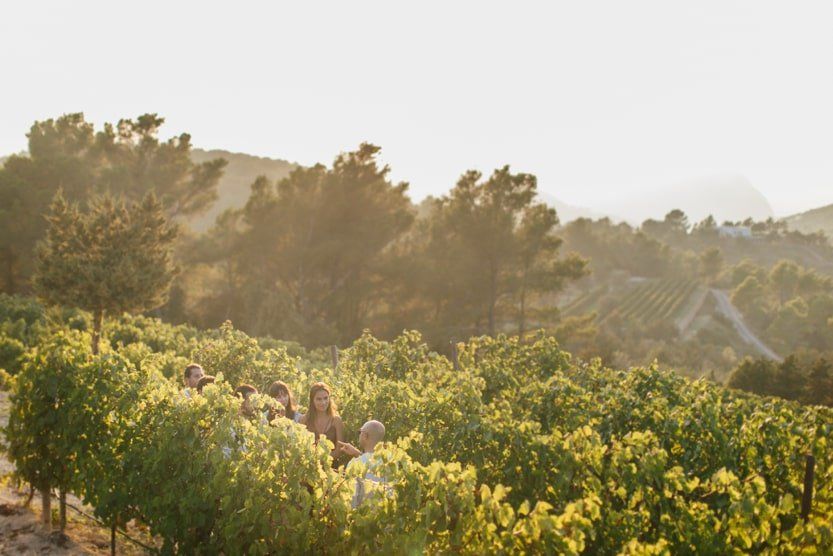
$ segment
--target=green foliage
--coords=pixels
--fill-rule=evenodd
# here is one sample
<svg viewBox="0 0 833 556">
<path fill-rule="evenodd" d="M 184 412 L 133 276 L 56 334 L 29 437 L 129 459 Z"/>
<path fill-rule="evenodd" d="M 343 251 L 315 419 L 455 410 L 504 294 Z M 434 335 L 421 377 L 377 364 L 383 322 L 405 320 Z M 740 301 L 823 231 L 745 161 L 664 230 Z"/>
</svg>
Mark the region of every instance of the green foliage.
<svg viewBox="0 0 833 556">
<path fill-rule="evenodd" d="M 366 327 L 387 340 L 410 328 L 420 329 L 434 349 L 444 349 L 454 338 L 546 328 L 580 357 L 602 357 L 607 365 L 647 365 L 656 358 L 664 368 L 682 367 L 687 375 L 721 377 L 750 350 L 709 304 L 682 324 L 666 314 L 689 308 L 686 302 L 648 309 L 643 316 L 603 319 L 615 310 L 629 279 L 701 280 L 702 285 L 738 290 L 747 276 L 754 276 L 763 290 L 750 283 L 737 297 L 750 324 L 777 353 L 790 353 L 802 348 L 831 352 L 832 280 L 809 268 L 828 273 L 833 250 L 823 235 L 790 231 L 785 221 L 738 222 L 752 237 L 733 237 L 710 216 L 693 226 L 679 208 L 636 226 L 604 220 L 579 219 L 561 227 L 555 210 L 537 201 L 537 178 L 502 167 L 487 175 L 467 170 L 447 194 L 415 204 L 408 197 L 407 184 L 392 182 L 389 168 L 379 162 L 380 148 L 369 143 L 335 157 L 333 164 L 308 167 L 220 151 L 194 152 L 189 134 L 160 139 L 163 119 L 154 113 L 123 119 L 97 128 L 77 113 L 35 123 L 30 130 L 28 155 L 9 156 L 0 170 L 0 291 L 30 293 L 37 265 L 34 246 L 48 235 L 45 215 L 59 190 L 72 203 L 88 204 L 103 194 L 135 203 L 154 193 L 164 216 L 201 233 L 178 239 L 173 259 L 188 271 L 176 277 L 168 293 L 141 307 L 156 305 L 154 316 L 211 328 L 229 319 L 252 336 L 281 336 L 311 349 L 330 344 L 349 345 Z M 150 276 L 165 265 L 144 264 L 141 271 L 112 272 L 113 276 Z M 96 333 L 102 321 L 94 308 L 89 324 Z M 113 340 L 131 342 L 130 331 L 124 330 Z M 594 326 L 586 320 L 593 311 L 601 318 Z M 326 362 L 326 357 L 305 366 L 307 371 Z M 58 277 L 85 276 L 65 269 Z M 745 258 L 754 271 L 739 268 Z M 293 357 L 304 354 L 286 345 Z M 159 349 L 150 338 L 144 340 L 154 350 Z M 125 243 L 125 253 L 137 248 Z"/>
<path fill-rule="evenodd" d="M 25 339 L 24 332 L 31 327 L 43 320 L 44 316 L 44 309 L 42 305 L 34 299 L 30 298 L 10 295 L 4 293 L 0 293 L 0 322 L 4 328 L 4 332 L 9 333 L 8 325 L 14 325 L 18 330 L 15 334 L 9 334 L 21 340 Z"/>
<path fill-rule="evenodd" d="M 806 354 L 792 354 L 781 363 L 765 359 L 755 359 L 747 358 L 738 365 L 729 378 L 728 386 L 767 396 L 776 396 L 799 401 L 803 403 L 833 406 L 833 363 L 825 357 L 816 357 Z"/>
<path fill-rule="evenodd" d="M 21 368 L 22 362 L 26 349 L 25 345 L 21 341 L 3 334 L 0 337 L 0 369 L 3 369 L 12 375 L 17 374 Z"/>
<path fill-rule="evenodd" d="M 141 414 L 143 401 L 148 390 L 166 386 L 162 376 L 147 365 L 138 369 L 118 353 L 106 353 L 73 370 L 74 389 L 68 399 L 67 416 L 72 430 L 79 432 L 72 447 L 72 454 L 77 466 L 76 491 L 86 502 L 94 507 L 96 514 L 110 524 L 118 518 L 130 519 L 135 503 L 136 489 L 131 480 L 113 480 L 114 477 L 129 477 L 136 472 L 127 456 L 133 449 L 132 444 L 139 441 L 142 432 L 136 426 L 137 414 Z"/>
<path fill-rule="evenodd" d="M 90 357 L 87 339 L 76 333 L 58 333 L 36 348 L 27 356 L 22 369 L 16 378 L 12 395 L 12 408 L 6 433 L 8 444 L 8 455 L 15 465 L 16 471 L 22 478 L 44 492 L 57 487 L 70 490 L 74 487 L 77 469 L 73 464 L 76 460 L 74 447 L 86 430 L 73 426 L 71 413 L 72 397 L 76 387 L 76 370 L 88 364 Z"/>
<path fill-rule="evenodd" d="M 700 274 L 708 281 L 714 280 L 721 272 L 724 262 L 723 256 L 721 251 L 718 247 L 713 247 L 706 250 L 700 255 Z"/>
<path fill-rule="evenodd" d="M 610 366 L 648 365 L 656 359 L 663 368 L 674 368 L 688 376 L 710 376 L 723 380 L 742 357 L 758 353 L 722 316 L 705 287 L 733 290 L 746 323 L 767 346 L 784 355 L 803 348 L 830 352 L 829 339 L 833 338 L 822 309 L 826 304 L 818 296 L 830 295 L 829 261 L 833 255 L 830 243 L 788 231 L 781 221 L 739 223 L 752 237 L 731 237 L 710 217 L 689 229 L 684 213 L 673 211 L 662 221 L 650 220 L 635 228 L 624 223 L 614 224 L 607 219 L 570 221 L 560 232 L 566 250 L 573 250 L 588 259 L 592 275 L 570 288 L 559 304 L 564 316 L 589 318 L 594 312 L 600 321 L 594 329 L 565 322 L 551 329 L 572 353 L 587 358 L 599 356 Z M 678 315 L 673 319 L 659 317 L 654 310 L 634 318 L 620 318 L 615 315 L 629 314 L 635 305 L 629 295 L 648 288 L 650 281 L 690 280 L 701 285 L 677 307 Z M 819 300 L 818 318 L 811 319 L 801 311 L 780 310 L 798 296 L 804 299 L 810 308 Z M 783 277 L 783 284 L 774 287 L 771 277 Z M 741 288 L 745 279 L 754 279 Z"/>
<path fill-rule="evenodd" d="M 163 323 L 158 319 L 126 313 L 105 322 L 103 333 L 113 346 L 121 345 L 126 346 L 137 343 L 145 344 L 154 352 L 178 351 L 185 352 L 195 347 L 199 333 L 197 329 L 186 325 L 171 326 Z"/>
<path fill-rule="evenodd" d="M 379 284 L 388 280 L 392 269 L 390 248 L 409 227 L 413 219 L 406 183 L 393 184 L 389 178 L 389 168 L 378 164 L 379 147 L 363 143 L 356 151 L 338 155 L 330 169 L 321 164 L 308 168 L 298 168 L 274 185 L 263 176 L 253 183 L 251 196 L 243 209 L 222 214 L 215 229 L 196 247 L 199 260 L 219 264 L 219 273 L 210 294 L 200 304 L 221 309 L 221 320 L 230 318 L 253 334 L 270 334 L 301 341 L 307 345 L 349 342 L 358 336 L 367 320 L 369 298 L 379 296 Z"/>
<path fill-rule="evenodd" d="M 372 504 L 363 504 L 353 515 L 346 543 L 352 553 L 460 553 L 464 554 L 546 552 L 578 554 L 584 550 L 586 538 L 592 534 L 592 518 L 598 515 L 598 502 L 592 498 L 575 502 L 561 515 L 553 515 L 548 504 L 540 502 L 531 507 L 528 502 L 516 507 L 506 502 L 508 490 L 500 485 L 492 488 L 484 484 L 479 485 L 474 468 L 435 461 L 427 465 L 412 462 L 401 447 L 390 447 L 378 453 L 378 472 L 389 478 L 391 491 L 383 494 Z"/>
<path fill-rule="evenodd" d="M 459 368 L 430 350 L 418 333 L 407 332 L 388 343 L 366 333 L 341 354 L 339 367 L 302 370 L 284 349 L 262 348 L 257 341 L 228 325 L 192 336 L 151 318 L 109 323 L 115 335 L 137 339 L 92 357 L 84 334 L 57 330 L 37 337 L 16 380 L 8 434 L 11 456 L 21 476 L 41 486 L 64 486 L 80 495 L 104 520 L 139 518 L 163 541 L 163 552 L 247 554 L 300 553 L 540 553 L 595 554 L 793 552 L 833 550 L 833 529 L 828 518 L 833 508 L 833 410 L 731 391 L 702 380 L 694 382 L 655 367 L 618 371 L 572 360 L 552 338 L 540 333 L 527 339 L 481 337 L 459 345 Z M 370 489 L 367 499 L 353 510 L 350 499 L 362 466 L 345 471 L 332 468 L 328 441 L 316 446 L 306 428 L 279 417 L 269 425 L 261 416 L 274 401 L 255 395 L 253 419 L 243 417 L 231 388 L 243 380 L 261 387 L 273 379 L 284 379 L 302 398 L 310 381 L 323 380 L 331 384 L 351 440 L 361 422 L 373 417 L 385 422 L 389 442 L 378 447 L 368 466 L 386 482 Z M 183 396 L 176 381 L 163 379 L 170 367 L 194 359 L 219 378 L 199 396 Z M 806 523 L 798 516 L 805 452 L 817 457 L 813 512 Z M 156 341 L 168 351 L 154 352 L 143 340 Z"/>
<path fill-rule="evenodd" d="M 737 284 L 732 293 L 732 300 L 774 349 L 786 353 L 810 350 L 823 354 L 833 350 L 833 278 L 787 260 L 781 260 L 768 271 L 749 262 L 742 262 L 732 269 L 732 282 Z"/>
<path fill-rule="evenodd" d="M 557 254 L 562 242 L 554 233 L 558 220 L 555 210 L 535 201 L 538 180 L 531 174 L 512 174 L 508 166 L 503 166 L 484 179 L 480 172 L 472 170 L 463 174 L 449 194 L 435 200 L 425 234 L 428 238 L 417 243 L 416 254 L 420 261 L 414 288 L 424 298 L 426 330 L 429 335 L 447 338 L 451 330 L 463 335 L 487 333 L 493 336 L 510 325 L 522 334 L 529 328 L 551 323 L 553 315 L 539 303 L 533 303 L 537 297 L 558 292 L 570 281 L 586 274 L 586 261 L 574 255 L 558 259 Z"/>
<path fill-rule="evenodd" d="M 256 339 L 248 337 L 240 331 L 233 328 L 230 322 L 226 322 L 217 332 L 215 336 L 202 339 L 192 353 L 192 360 L 201 365 L 210 374 L 221 374 L 232 384 L 249 383 L 262 392 L 275 380 L 282 379 L 286 382 L 295 382 L 285 378 L 293 375 L 297 359 L 289 356 L 285 348 L 261 350 Z"/>
<path fill-rule="evenodd" d="M 5 391 L 9 391 L 13 390 L 15 382 L 15 377 L 10 374 L 4 369 L 0 368 L 0 390 Z"/>
<path fill-rule="evenodd" d="M 187 133 L 164 141 L 158 140 L 158 132 L 165 120 L 155 114 L 144 114 L 135 119 L 123 119 L 115 124 L 106 124 L 97 132 L 80 112 L 34 123 L 28 134 L 28 155 L 14 155 L 8 158 L 0 169 L 0 284 L 6 293 L 28 292 L 28 280 L 35 269 L 34 245 L 47 234 L 43 218 L 57 192 L 61 191 L 72 202 L 84 202 L 98 195 L 107 194 L 138 202 L 151 192 L 159 199 L 167 217 L 178 218 L 204 212 L 217 196 L 217 185 L 225 165 L 222 158 L 206 160 L 196 164 L 190 158 L 191 138 Z"/>
<path fill-rule="evenodd" d="M 611 276 L 614 272 L 624 270 L 635 276 L 660 277 L 676 272 L 679 265 L 674 253 L 668 245 L 625 223 L 615 224 L 606 218 L 595 221 L 585 218 L 580 218 L 566 224 L 562 232 L 566 248 L 589 258 L 593 276 L 601 279 Z"/>
<path fill-rule="evenodd" d="M 758 279 L 753 276 L 749 276 L 733 291 L 731 299 L 733 304 L 738 307 L 755 322 L 761 322 L 765 317 L 767 309 L 761 301 L 765 299 L 764 291 L 764 287 Z"/>
<path fill-rule="evenodd" d="M 59 193 L 51 206 L 46 238 L 38 247 L 38 268 L 33 280 L 35 289 L 42 298 L 52 303 L 79 307 L 92 312 L 94 319 L 93 351 L 97 351 L 104 313 L 149 310 L 164 302 L 175 271 L 172 255 L 172 247 L 178 230 L 167 222 L 159 202 L 151 195 L 129 207 L 106 196 L 92 202 L 88 211 L 84 212 L 66 202 Z"/>
</svg>

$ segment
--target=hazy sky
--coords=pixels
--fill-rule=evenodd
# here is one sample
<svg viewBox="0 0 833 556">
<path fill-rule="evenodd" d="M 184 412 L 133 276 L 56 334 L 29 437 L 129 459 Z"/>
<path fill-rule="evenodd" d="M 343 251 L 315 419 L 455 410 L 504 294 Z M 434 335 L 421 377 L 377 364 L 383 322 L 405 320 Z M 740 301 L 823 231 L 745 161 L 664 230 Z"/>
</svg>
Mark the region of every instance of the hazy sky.
<svg viewBox="0 0 833 556">
<path fill-rule="evenodd" d="M 396 179 L 410 181 L 413 198 L 447 191 L 466 168 L 488 171 L 507 162 L 516 170 L 536 173 L 541 189 L 565 201 L 586 206 L 631 192 L 717 173 L 743 174 L 770 199 L 778 215 L 833 202 L 833 2 L 729 2 L 650 2 L 288 2 L 30 2 L 4 3 L 0 22 L 0 154 L 25 149 L 25 133 L 33 121 L 81 110 L 96 124 L 153 111 L 167 118 L 164 137 L 188 130 L 197 146 L 225 149 L 301 162 L 331 162 L 335 154 L 367 140 L 380 144 Z"/>
</svg>

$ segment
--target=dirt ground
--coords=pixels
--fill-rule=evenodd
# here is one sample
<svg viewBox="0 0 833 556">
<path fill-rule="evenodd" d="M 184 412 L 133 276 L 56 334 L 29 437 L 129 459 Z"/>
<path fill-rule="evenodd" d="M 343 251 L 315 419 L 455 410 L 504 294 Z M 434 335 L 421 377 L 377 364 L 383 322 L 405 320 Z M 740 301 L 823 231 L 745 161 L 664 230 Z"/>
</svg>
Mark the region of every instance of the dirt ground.
<svg viewBox="0 0 833 556">
<path fill-rule="evenodd" d="M 48 534 L 40 523 L 41 511 L 40 493 L 36 494 L 28 508 L 24 506 L 28 493 L 28 488 L 17 490 L 11 476 L 14 467 L 0 450 L 0 554 L 32 555 L 39 554 L 110 554 L 110 531 L 68 507 L 66 536 L 62 538 L 59 533 Z M 143 549 L 118 536 L 117 541 L 117 553 L 127 555 L 148 553 Z M 10 405 L 8 393 L 0 391 L 0 427 L 4 427 L 8 421 Z M 69 496 L 68 503 L 91 515 L 91 508 L 85 508 L 77 498 Z M 52 506 L 53 522 L 53 530 L 57 529 L 58 501 L 53 498 Z M 4 444 L 5 439 L 0 432 L 0 445 Z"/>
</svg>

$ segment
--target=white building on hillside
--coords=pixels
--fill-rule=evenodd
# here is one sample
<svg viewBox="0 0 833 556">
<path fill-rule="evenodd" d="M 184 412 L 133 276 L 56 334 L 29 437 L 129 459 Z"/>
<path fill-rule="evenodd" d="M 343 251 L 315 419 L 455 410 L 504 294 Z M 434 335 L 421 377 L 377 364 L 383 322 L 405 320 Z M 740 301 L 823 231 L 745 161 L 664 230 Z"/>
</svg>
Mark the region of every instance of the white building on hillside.
<svg viewBox="0 0 833 556">
<path fill-rule="evenodd" d="M 750 227 L 746 226 L 738 226 L 725 225 L 717 227 L 717 231 L 721 237 L 727 237 L 748 239 L 752 239 L 752 232 Z"/>
</svg>

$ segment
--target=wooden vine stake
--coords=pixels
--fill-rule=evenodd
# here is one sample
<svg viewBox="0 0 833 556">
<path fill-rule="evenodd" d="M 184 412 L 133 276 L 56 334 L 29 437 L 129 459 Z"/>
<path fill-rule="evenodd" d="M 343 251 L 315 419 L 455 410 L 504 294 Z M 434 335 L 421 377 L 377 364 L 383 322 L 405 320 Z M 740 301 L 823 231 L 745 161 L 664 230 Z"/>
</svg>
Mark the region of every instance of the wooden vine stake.
<svg viewBox="0 0 833 556">
<path fill-rule="evenodd" d="M 332 363 L 333 370 L 337 370 L 339 362 L 338 347 L 335 345 L 331 345 L 330 347 Z"/>
<path fill-rule="evenodd" d="M 815 459 L 812 454 L 806 454 L 806 462 L 802 500 L 801 509 L 801 516 L 806 522 L 809 518 L 812 504 L 813 489 L 814 475 Z"/>
<path fill-rule="evenodd" d="M 456 340 L 452 339 L 450 343 L 451 345 L 451 351 L 453 366 L 454 370 L 459 370 L 460 368 L 458 357 L 458 353 Z"/>
</svg>

